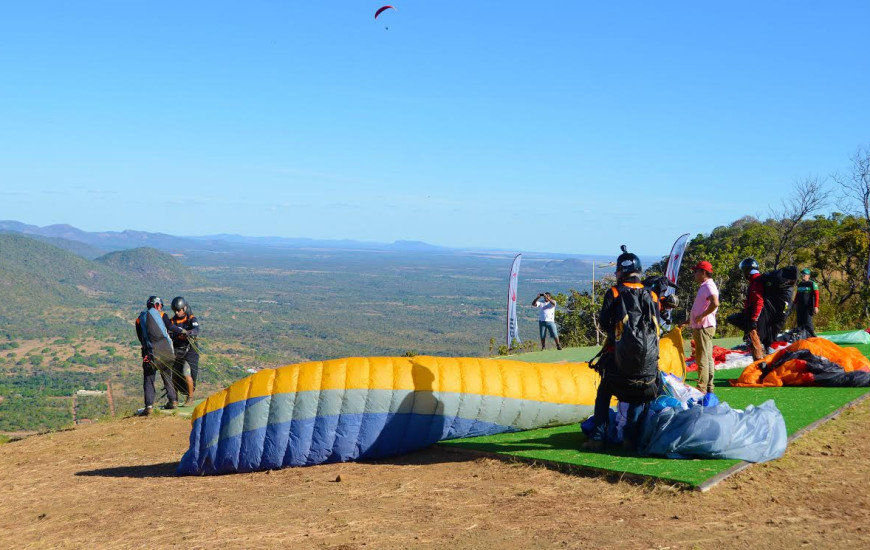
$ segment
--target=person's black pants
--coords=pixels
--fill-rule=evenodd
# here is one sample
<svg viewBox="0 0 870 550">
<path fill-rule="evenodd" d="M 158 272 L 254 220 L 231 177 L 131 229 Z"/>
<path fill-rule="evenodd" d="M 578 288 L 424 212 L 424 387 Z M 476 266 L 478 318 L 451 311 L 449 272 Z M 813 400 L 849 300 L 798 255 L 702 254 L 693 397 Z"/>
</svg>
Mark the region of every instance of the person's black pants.
<svg viewBox="0 0 870 550">
<path fill-rule="evenodd" d="M 176 392 L 168 369 L 156 369 L 151 362 L 143 362 L 143 383 L 145 407 L 152 407 L 156 398 L 155 381 L 156 375 L 159 370 L 169 402 L 174 402 L 178 401 Z"/>
<path fill-rule="evenodd" d="M 809 309 L 805 310 L 797 309 L 797 324 L 796 328 L 798 331 L 802 331 L 802 338 L 816 337 L 814 330 L 814 316 Z"/>
</svg>

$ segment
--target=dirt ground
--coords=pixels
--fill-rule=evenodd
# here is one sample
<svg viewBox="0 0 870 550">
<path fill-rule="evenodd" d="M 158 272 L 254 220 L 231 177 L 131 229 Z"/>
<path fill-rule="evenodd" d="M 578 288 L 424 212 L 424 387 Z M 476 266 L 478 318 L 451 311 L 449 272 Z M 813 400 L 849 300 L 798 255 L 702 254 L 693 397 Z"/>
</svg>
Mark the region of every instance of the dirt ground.
<svg viewBox="0 0 870 550">
<path fill-rule="evenodd" d="M 663 484 L 630 482 L 562 473 L 538 466 L 470 456 L 436 448 L 381 463 L 341 464 L 214 477 L 173 477 L 174 466 L 186 447 L 189 422 L 178 417 L 132 418 L 91 425 L 0 445 L 0 547 L 168 547 L 201 548 L 227 545 L 231 547 L 370 548 L 598 548 L 776 548 L 870 546 L 870 401 L 866 401 L 792 444 L 783 459 L 745 470 L 706 493 L 687 491 Z"/>
</svg>

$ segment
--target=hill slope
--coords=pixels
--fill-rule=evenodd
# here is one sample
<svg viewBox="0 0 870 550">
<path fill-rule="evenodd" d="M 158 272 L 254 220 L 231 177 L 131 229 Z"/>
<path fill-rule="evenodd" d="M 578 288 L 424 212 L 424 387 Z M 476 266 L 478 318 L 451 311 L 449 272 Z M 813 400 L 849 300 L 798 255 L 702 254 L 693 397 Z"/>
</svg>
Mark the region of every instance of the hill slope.
<svg viewBox="0 0 870 550">
<path fill-rule="evenodd" d="M 182 288 L 196 283 L 198 280 L 189 269 L 172 256 L 149 247 L 142 247 L 120 251 L 112 252 L 95 259 L 97 263 L 107 266 L 118 272 L 148 285 L 157 286 L 169 285 Z"/>
<path fill-rule="evenodd" d="M 197 280 L 188 269 L 171 256 L 149 248 L 143 248 L 108 254 L 93 262 L 45 242 L 19 234 L 0 234 L 0 310 L 0 324 L 6 332 L 25 337 L 43 336 L 47 332 L 57 336 L 70 326 L 73 318 L 78 322 L 93 321 L 106 306 L 127 309 L 133 304 L 139 308 L 149 294 L 179 292 Z"/>
<path fill-rule="evenodd" d="M 64 305 L 75 305 L 87 297 L 120 293 L 130 288 L 131 283 L 115 270 L 90 261 L 75 254 L 36 239 L 16 234 L 0 234 L 0 297 L 6 310 L 9 306 L 20 307 L 30 303 L 38 304 L 43 299 L 57 301 Z"/>
<path fill-rule="evenodd" d="M 106 253 L 106 251 L 79 241 L 71 240 L 59 237 L 51 237 L 19 231 L 14 231 L 0 227 L 0 234 L 5 233 L 19 234 L 23 233 L 26 236 L 44 242 L 73 253 L 87 259 L 92 260 Z"/>
</svg>

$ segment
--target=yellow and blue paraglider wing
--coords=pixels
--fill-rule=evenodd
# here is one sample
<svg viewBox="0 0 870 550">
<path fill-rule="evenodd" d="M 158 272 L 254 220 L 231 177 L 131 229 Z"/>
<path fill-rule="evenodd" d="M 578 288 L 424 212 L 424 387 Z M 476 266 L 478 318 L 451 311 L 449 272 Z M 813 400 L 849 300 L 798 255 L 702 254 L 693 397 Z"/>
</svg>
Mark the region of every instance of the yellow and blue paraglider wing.
<svg viewBox="0 0 870 550">
<path fill-rule="evenodd" d="M 190 447 L 180 462 L 177 473 L 189 475 L 241 472 L 334 462 L 383 458 L 421 449 L 441 440 L 499 433 L 579 422 L 591 414 L 599 377 L 584 363 L 534 363 L 489 359 L 426 357 L 374 357 L 312 362 L 261 371 L 207 398 L 193 413 Z"/>
</svg>

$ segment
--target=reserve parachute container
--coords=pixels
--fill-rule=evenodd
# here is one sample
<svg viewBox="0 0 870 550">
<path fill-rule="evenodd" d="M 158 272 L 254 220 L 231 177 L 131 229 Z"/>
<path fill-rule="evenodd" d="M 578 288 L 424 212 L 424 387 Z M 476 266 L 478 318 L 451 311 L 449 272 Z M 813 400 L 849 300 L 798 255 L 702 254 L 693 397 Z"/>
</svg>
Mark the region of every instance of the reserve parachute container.
<svg viewBox="0 0 870 550">
<path fill-rule="evenodd" d="M 148 352 L 152 357 L 156 367 L 162 369 L 172 367 L 175 359 L 174 348 L 162 317 L 163 313 L 153 307 L 141 312 L 137 320 L 138 329 L 143 340 L 143 344 Z"/>
</svg>

